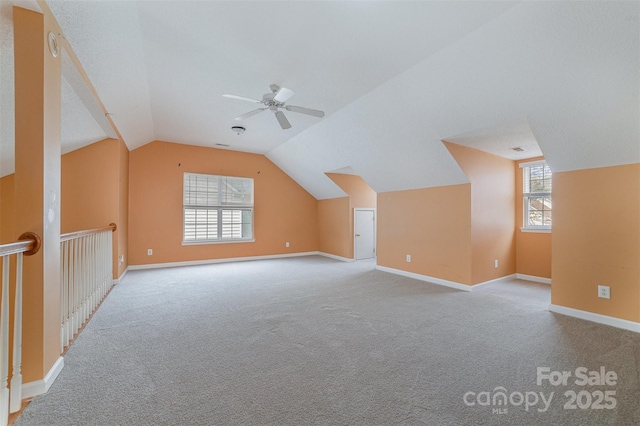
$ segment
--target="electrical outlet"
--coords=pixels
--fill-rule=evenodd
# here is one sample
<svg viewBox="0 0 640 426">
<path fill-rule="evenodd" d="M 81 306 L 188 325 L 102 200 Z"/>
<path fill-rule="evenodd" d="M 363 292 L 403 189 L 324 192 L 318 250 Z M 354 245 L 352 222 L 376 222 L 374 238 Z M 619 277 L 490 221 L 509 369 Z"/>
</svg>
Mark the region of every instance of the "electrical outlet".
<svg viewBox="0 0 640 426">
<path fill-rule="evenodd" d="M 598 296 L 599 298 L 610 299 L 610 286 L 598 285 Z"/>
<path fill-rule="evenodd" d="M 494 268 L 496 268 L 497 270 L 499 263 L 498 259 L 495 259 L 494 262 Z"/>
<path fill-rule="evenodd" d="M 119 264 L 122 264 L 124 261 L 124 255 L 120 255 L 118 259 L 119 260 Z"/>
<path fill-rule="evenodd" d="M 409 262 L 407 263 L 411 262 L 411 255 L 407 254 L 409 255 L 406 255 L 406 262 Z"/>
<path fill-rule="evenodd" d="M 290 247 L 290 243 L 288 242 L 286 242 L 285 245 L 287 248 Z"/>
<path fill-rule="evenodd" d="M 152 249 L 148 249 L 147 251 L 147 255 L 149 256 L 153 255 L 153 251 Z"/>
</svg>

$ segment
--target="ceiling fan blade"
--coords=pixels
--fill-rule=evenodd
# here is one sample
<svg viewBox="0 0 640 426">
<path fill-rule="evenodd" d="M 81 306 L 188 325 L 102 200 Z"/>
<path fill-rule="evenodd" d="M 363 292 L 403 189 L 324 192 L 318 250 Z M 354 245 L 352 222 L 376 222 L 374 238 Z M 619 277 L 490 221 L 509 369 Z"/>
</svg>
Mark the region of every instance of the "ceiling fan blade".
<svg viewBox="0 0 640 426">
<path fill-rule="evenodd" d="M 228 94 L 224 94 L 221 96 L 228 98 L 246 101 L 257 103 L 262 103 L 262 101 L 249 98 L 235 95 Z"/>
<path fill-rule="evenodd" d="M 322 118 L 325 114 L 323 111 L 312 109 L 296 106 L 290 105 L 285 106 L 285 108 L 288 111 L 296 112 L 314 116 Z"/>
<path fill-rule="evenodd" d="M 268 108 L 260 108 L 255 110 L 254 110 L 241 115 L 237 117 L 234 119 L 240 121 L 248 118 L 258 114 L 262 112 Z"/>
<path fill-rule="evenodd" d="M 275 94 L 273 99 L 278 102 L 283 103 L 285 102 L 295 94 L 292 90 L 282 87 Z"/>
<path fill-rule="evenodd" d="M 274 113 L 282 129 L 287 129 L 291 128 L 291 125 L 284 114 L 280 111 L 278 111 Z"/>
</svg>

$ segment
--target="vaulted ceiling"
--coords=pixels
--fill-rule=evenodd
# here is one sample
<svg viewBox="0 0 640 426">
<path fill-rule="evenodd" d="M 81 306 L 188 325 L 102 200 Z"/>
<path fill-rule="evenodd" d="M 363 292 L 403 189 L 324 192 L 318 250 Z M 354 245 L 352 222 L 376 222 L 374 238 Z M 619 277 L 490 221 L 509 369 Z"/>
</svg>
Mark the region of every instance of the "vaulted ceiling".
<svg viewBox="0 0 640 426">
<path fill-rule="evenodd" d="M 447 140 L 513 158 L 517 154 L 509 149 L 518 145 L 526 149 L 524 156 L 544 154 L 554 172 L 640 162 L 640 2 L 366 2 L 108 1 L 49 1 L 49 5 L 130 150 L 156 139 L 212 147 L 228 143 L 230 149 L 265 154 L 318 199 L 345 195 L 324 173 L 346 167 L 361 175 L 377 192 L 463 183 L 467 179 L 440 141 Z M 63 66 L 63 151 L 68 151 L 114 134 L 102 118 L 72 67 Z M 267 92 L 272 82 L 296 91 L 290 103 L 326 111 L 324 119 L 286 111 L 293 128 L 283 131 L 269 111 L 241 122 L 248 130 L 240 137 L 229 129 L 239 123 L 233 118 L 256 107 L 250 103 L 221 97 L 225 92 L 258 99 Z M 1 174 L 11 173 L 12 109 L 10 23 L 11 7 L 0 7 L 1 33 Z"/>
</svg>

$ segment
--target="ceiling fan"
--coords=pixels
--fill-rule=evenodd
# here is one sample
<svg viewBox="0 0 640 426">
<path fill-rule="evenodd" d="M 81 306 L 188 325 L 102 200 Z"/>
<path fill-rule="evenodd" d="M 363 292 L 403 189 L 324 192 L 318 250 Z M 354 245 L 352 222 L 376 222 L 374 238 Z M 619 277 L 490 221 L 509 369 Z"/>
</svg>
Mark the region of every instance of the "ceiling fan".
<svg viewBox="0 0 640 426">
<path fill-rule="evenodd" d="M 221 96 L 228 98 L 241 100 L 261 104 L 265 106 L 241 115 L 234 119 L 239 121 L 246 119 L 267 110 L 273 111 L 278 122 L 283 129 L 287 129 L 291 128 L 291 124 L 281 110 L 284 109 L 288 111 L 300 113 L 322 118 L 325 115 L 323 111 L 285 104 L 294 94 L 292 90 L 274 84 L 270 85 L 271 93 L 263 95 L 262 100 L 258 100 L 240 96 L 228 94 L 224 94 Z"/>
</svg>

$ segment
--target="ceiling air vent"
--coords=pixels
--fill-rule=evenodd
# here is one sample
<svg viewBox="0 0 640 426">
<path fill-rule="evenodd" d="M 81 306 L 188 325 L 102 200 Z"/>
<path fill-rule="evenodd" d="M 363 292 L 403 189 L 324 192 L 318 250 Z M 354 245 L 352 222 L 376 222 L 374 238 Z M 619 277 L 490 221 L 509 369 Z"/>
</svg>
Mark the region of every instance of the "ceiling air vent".
<svg viewBox="0 0 640 426">
<path fill-rule="evenodd" d="M 525 151 L 525 149 L 521 147 L 512 147 L 514 148 L 509 148 L 512 150 L 517 152 L 521 152 Z"/>
<path fill-rule="evenodd" d="M 231 146 L 229 144 L 217 143 L 214 145 L 223 147 L 227 147 Z"/>
</svg>

